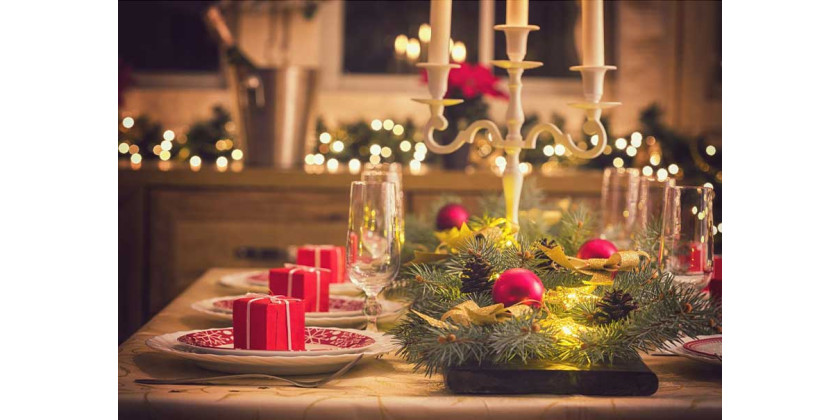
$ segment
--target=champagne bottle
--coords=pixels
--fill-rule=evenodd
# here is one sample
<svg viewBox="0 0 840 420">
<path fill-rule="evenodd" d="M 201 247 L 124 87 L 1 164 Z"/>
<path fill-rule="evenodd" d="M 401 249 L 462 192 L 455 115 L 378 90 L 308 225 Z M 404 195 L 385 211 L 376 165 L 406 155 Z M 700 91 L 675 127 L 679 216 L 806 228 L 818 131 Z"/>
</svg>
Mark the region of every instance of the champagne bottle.
<svg viewBox="0 0 840 420">
<path fill-rule="evenodd" d="M 245 71 L 242 73 L 256 73 L 257 68 L 247 56 L 236 44 L 232 34 L 229 28 L 217 6 L 211 6 L 205 14 L 206 22 L 215 35 L 225 52 L 228 62 Z"/>
</svg>

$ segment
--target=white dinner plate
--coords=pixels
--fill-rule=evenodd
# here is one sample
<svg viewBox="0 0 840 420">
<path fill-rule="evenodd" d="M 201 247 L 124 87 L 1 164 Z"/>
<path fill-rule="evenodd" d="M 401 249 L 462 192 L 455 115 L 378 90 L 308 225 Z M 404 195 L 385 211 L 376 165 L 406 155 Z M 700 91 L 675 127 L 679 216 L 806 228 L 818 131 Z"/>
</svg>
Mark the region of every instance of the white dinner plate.
<svg viewBox="0 0 840 420">
<path fill-rule="evenodd" d="M 177 338 L 188 333 L 200 331 L 200 330 L 176 332 L 162 335 L 147 339 L 146 344 L 153 349 L 180 358 L 193 361 L 203 368 L 226 373 L 257 373 L 281 375 L 309 375 L 335 372 L 362 354 L 361 364 L 397 349 L 399 344 L 390 336 L 380 333 L 366 332 L 375 339 L 375 344 L 363 352 L 359 353 L 332 355 L 328 354 L 316 355 L 307 355 L 291 357 L 277 356 L 247 356 L 211 354 L 200 352 L 196 352 L 191 348 L 180 343 Z"/>
<path fill-rule="evenodd" d="M 722 365 L 722 360 L 715 356 L 716 354 L 722 358 L 722 335 L 711 335 L 707 336 L 700 336 L 695 339 L 689 339 L 683 343 L 672 343 L 667 350 L 669 353 L 704 363 L 716 365 Z"/>
<path fill-rule="evenodd" d="M 346 354 L 363 352 L 375 344 L 375 338 L 369 334 L 362 331 L 333 328 L 307 327 L 305 331 L 305 350 L 292 351 L 256 350 L 238 349 L 234 348 L 234 337 L 233 328 L 216 328 L 187 333 L 177 338 L 180 343 L 191 348 L 195 351 L 215 354 L 228 355 L 274 356 L 296 357 L 317 354 Z"/>
<path fill-rule="evenodd" d="M 268 270 L 250 270 L 226 275 L 222 276 L 219 280 L 222 285 L 241 291 L 248 292 L 268 293 Z M 330 284 L 330 295 L 361 296 L 364 292 L 351 282 L 347 281 L 342 283 L 336 283 Z"/>
<path fill-rule="evenodd" d="M 307 312 L 305 316 L 305 326 L 352 328 L 363 326 L 367 321 L 361 309 L 364 303 L 364 299 L 333 294 L 330 298 L 330 312 Z M 236 295 L 206 299 L 192 304 L 193 309 L 215 319 L 232 321 L 232 302 L 247 295 Z M 380 300 L 382 312 L 378 319 L 383 322 L 393 322 L 401 315 L 406 306 L 406 303 L 386 300 Z"/>
</svg>

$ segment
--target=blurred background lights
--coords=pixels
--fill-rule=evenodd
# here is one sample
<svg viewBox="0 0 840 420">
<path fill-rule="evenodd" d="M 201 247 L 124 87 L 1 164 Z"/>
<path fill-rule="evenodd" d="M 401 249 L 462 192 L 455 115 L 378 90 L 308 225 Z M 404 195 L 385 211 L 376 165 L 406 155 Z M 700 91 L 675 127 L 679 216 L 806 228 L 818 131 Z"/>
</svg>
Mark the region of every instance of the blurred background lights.
<svg viewBox="0 0 840 420">
<path fill-rule="evenodd" d="M 124 142 L 119 144 L 118 149 L 120 153 L 125 154 L 129 152 L 129 145 L 126 143 Z"/>
<path fill-rule="evenodd" d="M 617 168 L 621 168 L 624 166 L 624 162 L 622 158 L 618 157 L 617 157 L 613 159 L 613 166 Z"/>
<path fill-rule="evenodd" d="M 385 158 L 387 158 L 391 156 L 392 155 L 392 151 L 389 147 L 385 146 L 387 147 L 383 147 L 381 151 L 381 156 Z"/>
<path fill-rule="evenodd" d="M 675 175 L 679 172 L 679 167 L 675 164 L 671 164 L 669 165 L 668 166 L 668 172 Z"/>
<path fill-rule="evenodd" d="M 466 46 L 463 42 L 459 41 L 452 46 L 451 55 L 453 60 L 457 63 L 461 63 L 465 61 L 467 54 Z"/>
<path fill-rule="evenodd" d="M 135 154 L 139 152 L 139 146 L 135 145 L 130 145 L 128 150 L 130 154 Z"/>
<path fill-rule="evenodd" d="M 339 153 L 343 151 L 345 146 L 344 147 L 344 143 L 340 140 L 336 140 L 331 146 L 331 148 L 334 152 Z"/>
<path fill-rule="evenodd" d="M 382 150 L 380 145 L 376 144 L 374 144 L 370 146 L 370 153 L 373 155 L 380 155 L 381 151 Z"/>
<path fill-rule="evenodd" d="M 551 145 L 547 145 L 543 148 L 543 152 L 545 156 L 552 156 L 554 153 L 554 147 Z"/>
<path fill-rule="evenodd" d="M 142 156 L 139 154 L 137 153 L 135 153 L 131 155 L 130 159 L 131 163 L 135 164 L 139 164 L 142 160 Z"/>
<path fill-rule="evenodd" d="M 406 49 L 406 55 L 409 60 L 413 61 L 419 58 L 421 50 L 420 44 L 418 40 L 412 37 L 408 42 Z"/>
<path fill-rule="evenodd" d="M 716 150 L 715 146 L 711 145 L 710 145 L 706 147 L 706 154 L 710 156 L 714 156 L 716 154 Z"/>
<path fill-rule="evenodd" d="M 599 137 L 598 135 L 594 135 L 590 137 L 590 141 L 593 146 L 597 146 L 599 141 Z"/>
<path fill-rule="evenodd" d="M 653 174 L 653 170 L 652 167 L 648 166 L 645 166 L 642 170 L 643 175 L 647 176 L 651 176 Z"/>
<path fill-rule="evenodd" d="M 325 144 L 330 142 L 331 140 L 332 139 L 330 134 L 326 132 L 322 132 L 319 137 L 319 140 L 320 142 Z"/>
<path fill-rule="evenodd" d="M 403 126 L 399 124 L 395 124 L 392 131 L 395 135 L 402 135 L 404 132 L 404 128 Z"/>
<path fill-rule="evenodd" d="M 410 142 L 407 140 L 403 140 L 399 145 L 400 150 L 404 152 L 407 152 L 411 150 L 411 142 Z"/>
<path fill-rule="evenodd" d="M 377 131 L 381 129 L 382 127 L 382 123 L 380 120 L 376 119 L 374 119 L 371 123 L 371 128 L 375 131 Z"/>
<path fill-rule="evenodd" d="M 196 166 L 200 166 L 202 162 L 201 158 L 198 156 L 192 156 L 189 160 L 189 164 L 194 167 Z"/>
<path fill-rule="evenodd" d="M 622 150 L 626 148 L 627 147 L 627 143 L 626 139 L 622 138 L 618 138 L 615 143 L 616 148 L 620 150 Z"/>
<path fill-rule="evenodd" d="M 355 174 L 359 173 L 361 167 L 361 163 L 359 159 L 353 158 L 348 163 L 348 168 L 351 174 Z"/>
<path fill-rule="evenodd" d="M 565 146 L 558 144 L 557 143 L 554 147 L 554 154 L 557 156 L 562 156 L 566 153 L 566 149 Z"/>
<path fill-rule="evenodd" d="M 626 150 L 627 155 L 631 157 L 635 156 L 637 154 L 637 150 L 636 147 L 632 146 L 629 146 Z"/>
<path fill-rule="evenodd" d="M 421 42 L 426 43 L 430 42 L 431 36 L 431 27 L 428 23 L 424 23 L 420 25 L 418 32 L 418 36 Z"/>
<path fill-rule="evenodd" d="M 661 181 L 666 179 L 668 176 L 668 172 L 663 168 L 659 168 L 656 173 L 657 175 L 657 179 Z"/>
<path fill-rule="evenodd" d="M 165 130 L 163 134 L 163 139 L 170 142 L 175 139 L 175 133 L 171 130 Z"/>
<path fill-rule="evenodd" d="M 228 159 L 227 158 L 223 156 L 219 156 L 216 160 L 216 165 L 219 167 L 227 167 L 228 163 Z"/>
<path fill-rule="evenodd" d="M 424 154 L 427 152 L 427 148 L 424 143 L 416 143 L 415 145 L 415 149 L 416 151 Z"/>
<path fill-rule="evenodd" d="M 394 44 L 395 52 L 400 55 L 405 54 L 407 49 L 408 41 L 408 36 L 401 34 L 396 37 Z"/>
<path fill-rule="evenodd" d="M 234 149 L 231 153 L 231 155 L 232 159 L 237 161 L 242 159 L 243 157 L 243 152 L 239 149 Z"/>
<path fill-rule="evenodd" d="M 133 127 L 135 122 L 133 118 L 131 117 L 125 117 L 122 121 L 122 125 L 126 128 L 128 129 Z"/>
<path fill-rule="evenodd" d="M 383 128 L 386 130 L 392 130 L 395 124 L 394 124 L 393 120 L 389 119 L 386 119 L 383 123 Z"/>
<path fill-rule="evenodd" d="M 642 134 L 638 132 L 633 132 L 630 137 L 631 138 L 630 143 L 633 146 L 637 148 L 641 146 L 642 142 Z"/>
<path fill-rule="evenodd" d="M 304 162 L 305 160 L 305 164 L 309 165 L 313 165 L 314 163 L 314 155 L 312 154 L 307 154 L 305 157 Z"/>
<path fill-rule="evenodd" d="M 325 158 L 324 155 L 320 154 L 316 154 L 313 159 L 313 163 L 317 165 L 321 165 L 325 162 Z"/>
<path fill-rule="evenodd" d="M 160 159 L 163 161 L 167 161 L 171 158 L 171 154 L 170 151 L 166 150 L 165 150 L 160 153 Z"/>
<path fill-rule="evenodd" d="M 327 171 L 331 173 L 335 173 L 338 169 L 339 165 L 338 159 L 332 158 L 327 161 L 326 167 L 327 165 Z"/>
</svg>

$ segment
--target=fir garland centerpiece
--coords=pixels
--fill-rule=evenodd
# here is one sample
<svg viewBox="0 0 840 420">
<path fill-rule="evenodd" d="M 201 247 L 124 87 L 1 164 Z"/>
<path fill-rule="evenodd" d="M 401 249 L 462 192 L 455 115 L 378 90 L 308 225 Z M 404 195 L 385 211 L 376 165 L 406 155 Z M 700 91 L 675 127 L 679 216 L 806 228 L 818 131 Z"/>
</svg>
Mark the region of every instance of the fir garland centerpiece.
<svg viewBox="0 0 840 420">
<path fill-rule="evenodd" d="M 395 287 L 412 301 L 409 313 L 392 332 L 402 346 L 398 354 L 428 375 L 463 366 L 491 366 L 544 361 L 561 362 L 579 366 L 608 365 L 618 361 L 639 359 L 639 352 L 661 349 L 685 336 L 692 337 L 720 332 L 721 306 L 697 290 L 675 283 L 672 273 L 663 272 L 645 251 L 621 251 L 606 259 L 585 260 L 567 256 L 566 250 L 575 251 L 589 235 L 591 216 L 586 210 L 566 211 L 551 227 L 540 229 L 545 235 L 535 236 L 524 229 L 514 234 L 504 219 L 484 217 L 437 235 L 442 243 L 432 252 L 417 251 L 417 258 L 406 265 Z"/>
</svg>

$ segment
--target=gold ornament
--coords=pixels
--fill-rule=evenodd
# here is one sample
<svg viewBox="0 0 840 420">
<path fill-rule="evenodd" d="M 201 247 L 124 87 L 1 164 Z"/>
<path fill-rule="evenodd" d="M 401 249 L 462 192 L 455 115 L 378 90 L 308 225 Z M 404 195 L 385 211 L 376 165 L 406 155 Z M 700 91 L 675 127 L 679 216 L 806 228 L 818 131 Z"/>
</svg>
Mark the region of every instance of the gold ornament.
<svg viewBox="0 0 840 420">
<path fill-rule="evenodd" d="M 620 271 L 630 271 L 640 266 L 642 262 L 642 256 L 650 260 L 650 256 L 645 251 L 619 251 L 615 253 L 607 259 L 600 258 L 582 259 L 566 256 L 561 246 L 557 246 L 550 248 L 538 243 L 538 247 L 556 264 L 570 270 L 591 276 L 587 283 L 594 285 L 611 285 L 613 282 L 612 277 L 612 273 Z"/>
</svg>

